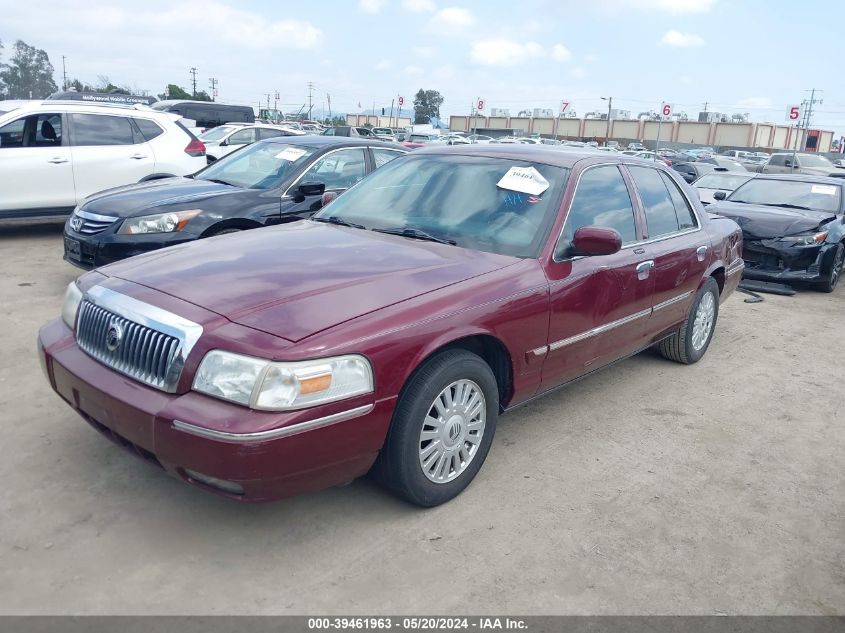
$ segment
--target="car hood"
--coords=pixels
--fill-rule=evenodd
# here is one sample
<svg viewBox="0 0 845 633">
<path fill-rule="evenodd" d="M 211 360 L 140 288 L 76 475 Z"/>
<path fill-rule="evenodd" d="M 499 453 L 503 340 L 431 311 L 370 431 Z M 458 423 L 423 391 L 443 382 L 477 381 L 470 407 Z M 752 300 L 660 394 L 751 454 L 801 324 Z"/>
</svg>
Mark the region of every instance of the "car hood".
<svg viewBox="0 0 845 633">
<path fill-rule="evenodd" d="M 836 218 L 833 213 L 829 212 L 782 208 L 769 206 L 744 204 L 725 201 L 717 204 L 708 205 L 708 211 L 727 217 L 735 221 L 742 229 L 745 236 L 752 239 L 769 239 L 811 232 Z"/>
<path fill-rule="evenodd" d="M 348 320 L 518 262 L 516 258 L 355 229 L 303 221 L 202 240 L 131 258 L 99 269 L 104 274 L 133 282 L 182 299 L 223 316 L 234 322 L 278 336 L 294 342 Z"/>
<path fill-rule="evenodd" d="M 224 196 L 241 193 L 250 190 L 239 187 L 191 178 L 167 178 L 105 190 L 90 197 L 81 205 L 82 210 L 103 215 L 123 218 L 155 213 L 159 207 L 167 207 L 175 205 L 190 205 L 201 202 L 206 203 L 210 200 Z"/>
</svg>

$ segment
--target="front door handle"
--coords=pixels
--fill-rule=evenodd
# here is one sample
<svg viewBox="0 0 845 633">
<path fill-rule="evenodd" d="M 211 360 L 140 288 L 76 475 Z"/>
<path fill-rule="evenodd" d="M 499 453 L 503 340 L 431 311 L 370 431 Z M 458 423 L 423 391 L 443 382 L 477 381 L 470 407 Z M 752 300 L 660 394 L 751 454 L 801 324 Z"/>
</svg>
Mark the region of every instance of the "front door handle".
<svg viewBox="0 0 845 633">
<path fill-rule="evenodd" d="M 132 155 L 131 154 L 130 158 L 138 160 L 143 159 L 147 157 L 147 155 L 137 153 Z"/>
<path fill-rule="evenodd" d="M 67 163 L 69 159 L 62 157 L 55 157 L 51 159 L 46 162 L 53 164 L 58 164 Z"/>
<path fill-rule="evenodd" d="M 650 271 L 654 268 L 655 264 L 653 260 L 648 260 L 640 263 L 636 266 L 636 270 L 638 279 L 643 280 L 647 279 L 649 277 Z"/>
</svg>

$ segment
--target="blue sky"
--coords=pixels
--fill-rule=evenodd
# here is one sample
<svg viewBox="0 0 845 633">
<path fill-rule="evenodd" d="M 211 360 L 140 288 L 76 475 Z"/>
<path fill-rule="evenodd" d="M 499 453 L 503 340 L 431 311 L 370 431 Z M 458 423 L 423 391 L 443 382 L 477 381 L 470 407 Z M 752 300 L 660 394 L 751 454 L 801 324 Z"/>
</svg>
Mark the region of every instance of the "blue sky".
<svg viewBox="0 0 845 633">
<path fill-rule="evenodd" d="M 555 107 L 564 98 L 578 114 L 607 108 L 600 96 L 614 96 L 614 106 L 636 113 L 657 108 L 664 99 L 694 117 L 707 101 L 710 109 L 728 113 L 749 112 L 752 120 L 783 122 L 787 107 L 809 97 L 809 88 L 820 88 L 824 103 L 815 107 L 814 126 L 845 133 L 845 94 L 839 70 L 843 50 L 837 30 L 845 20 L 845 2 L 760 0 L 491 0 L 326 0 L 316 3 L 257 0 L 153 0 L 125 2 L 50 0 L 49 22 L 56 25 L 44 29 L 44 5 L 0 0 L 0 34 L 7 58 L 12 41 L 19 38 L 48 51 L 61 81 L 61 55 L 67 55 L 69 75 L 92 83 L 101 74 L 116 82 L 161 93 L 166 82 L 189 86 L 188 68 L 197 66 L 200 87 L 206 88 L 211 75 L 219 80 L 220 100 L 254 104 L 279 90 L 283 104 L 303 104 L 307 99 L 307 81 L 315 82 L 314 100 L 318 115 L 330 93 L 333 111 L 356 112 L 358 107 L 389 106 L 392 98 L 401 93 L 409 104 L 418 88 L 439 90 L 445 98 L 442 114 L 466 114 L 475 97 L 484 97 L 488 107 L 524 108 Z"/>
</svg>

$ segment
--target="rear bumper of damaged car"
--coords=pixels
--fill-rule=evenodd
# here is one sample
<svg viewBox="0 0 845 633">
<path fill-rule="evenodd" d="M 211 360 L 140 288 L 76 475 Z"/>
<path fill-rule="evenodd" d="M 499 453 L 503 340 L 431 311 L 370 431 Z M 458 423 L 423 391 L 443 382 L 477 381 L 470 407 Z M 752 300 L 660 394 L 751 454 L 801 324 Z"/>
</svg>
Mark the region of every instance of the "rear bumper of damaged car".
<svg viewBox="0 0 845 633">
<path fill-rule="evenodd" d="M 744 243 L 743 256 L 745 263 L 744 278 L 763 281 L 790 282 L 815 282 L 824 280 L 829 273 L 835 251 L 837 245 L 825 243 L 818 246 L 802 247 L 786 245 L 780 240 L 750 240 L 746 239 Z"/>
</svg>

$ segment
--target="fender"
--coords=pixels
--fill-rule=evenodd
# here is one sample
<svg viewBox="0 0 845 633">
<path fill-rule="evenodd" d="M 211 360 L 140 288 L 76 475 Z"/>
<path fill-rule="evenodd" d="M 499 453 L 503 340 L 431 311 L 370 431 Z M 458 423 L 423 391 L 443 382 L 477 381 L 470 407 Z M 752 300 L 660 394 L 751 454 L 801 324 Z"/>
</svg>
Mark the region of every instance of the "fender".
<svg viewBox="0 0 845 633">
<path fill-rule="evenodd" d="M 146 176 L 139 180 L 138 183 L 154 180 L 177 177 L 175 174 L 163 173 L 155 173 Z"/>
</svg>

